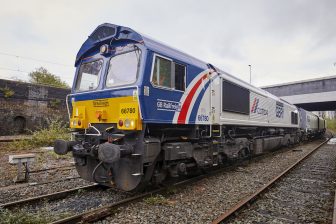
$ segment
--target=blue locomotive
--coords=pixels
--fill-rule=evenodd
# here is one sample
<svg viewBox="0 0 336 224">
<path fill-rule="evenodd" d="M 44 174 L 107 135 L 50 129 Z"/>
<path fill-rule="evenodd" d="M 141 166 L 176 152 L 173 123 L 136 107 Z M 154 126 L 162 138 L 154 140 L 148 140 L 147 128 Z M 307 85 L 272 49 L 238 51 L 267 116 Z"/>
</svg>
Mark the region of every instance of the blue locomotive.
<svg viewBox="0 0 336 224">
<path fill-rule="evenodd" d="M 62 154 L 72 152 L 79 175 L 84 179 L 128 191 L 140 189 L 149 184 L 159 184 L 168 177 L 178 177 L 223 164 L 230 160 L 239 160 L 287 145 L 297 143 L 307 136 L 307 130 L 301 127 L 300 111 L 297 107 L 261 89 L 255 87 L 207 63 L 152 39 L 127 27 L 110 24 L 102 24 L 96 28 L 84 43 L 77 54 L 75 65 L 77 69 L 71 93 L 68 97 L 68 103 L 70 119 L 70 126 L 73 130 L 74 141 L 56 140 L 55 145 L 55 153 Z M 325 128 L 324 122 L 318 130 L 314 133 L 322 134 Z"/>
</svg>

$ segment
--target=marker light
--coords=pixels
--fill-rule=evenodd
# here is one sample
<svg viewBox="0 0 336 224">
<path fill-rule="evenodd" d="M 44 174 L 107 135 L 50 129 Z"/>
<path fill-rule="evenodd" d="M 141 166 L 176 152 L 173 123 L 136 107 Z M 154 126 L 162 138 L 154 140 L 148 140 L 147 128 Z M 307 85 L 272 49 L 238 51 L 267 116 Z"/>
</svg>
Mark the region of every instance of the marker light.
<svg viewBox="0 0 336 224">
<path fill-rule="evenodd" d="M 101 45 L 100 49 L 100 53 L 103 54 L 108 53 L 109 47 L 107 44 L 103 44 L 105 45 Z"/>
<path fill-rule="evenodd" d="M 123 125 L 123 121 L 121 120 L 120 119 L 118 123 L 121 128 Z"/>
<path fill-rule="evenodd" d="M 81 120 L 78 120 L 78 126 L 81 126 Z"/>
</svg>

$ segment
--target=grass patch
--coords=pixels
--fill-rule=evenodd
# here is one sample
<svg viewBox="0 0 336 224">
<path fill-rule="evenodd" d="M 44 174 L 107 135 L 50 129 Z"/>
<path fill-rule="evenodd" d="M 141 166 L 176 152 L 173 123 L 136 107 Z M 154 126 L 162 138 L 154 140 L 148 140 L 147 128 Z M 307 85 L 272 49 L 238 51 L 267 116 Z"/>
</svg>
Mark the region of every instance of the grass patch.
<svg viewBox="0 0 336 224">
<path fill-rule="evenodd" d="M 32 149 L 45 146 L 53 146 L 54 142 L 56 139 L 60 139 L 69 140 L 70 138 L 70 133 L 68 128 L 66 128 L 62 121 L 56 119 L 54 120 L 50 120 L 47 128 L 45 128 L 32 132 L 32 138 L 27 140 L 21 140 L 15 141 L 9 144 L 9 148 L 12 150 Z"/>
<path fill-rule="evenodd" d="M 7 87 L 1 88 L 0 89 L 0 90 L 2 93 L 4 97 L 4 98 L 8 98 L 13 96 L 15 94 L 14 90 L 13 90 L 6 86 Z"/>
<path fill-rule="evenodd" d="M 72 158 L 72 154 L 70 153 L 68 153 L 64 155 L 59 155 L 57 154 L 53 151 L 49 151 L 47 152 L 48 156 L 50 156 L 52 159 L 57 160 L 64 159 L 68 159 Z"/>
<path fill-rule="evenodd" d="M 154 195 L 156 196 L 151 196 L 147 198 L 144 199 L 144 201 L 146 204 L 153 205 L 164 205 L 168 204 L 168 199 L 161 195 Z"/>
<path fill-rule="evenodd" d="M 336 132 L 336 119 L 326 119 L 327 123 L 327 129 L 329 129 L 333 131 L 334 132 Z"/>
<path fill-rule="evenodd" d="M 165 194 L 168 195 L 173 195 L 177 193 L 178 191 L 178 189 L 174 186 L 170 186 L 166 189 Z"/>
<path fill-rule="evenodd" d="M 7 210 L 0 209 L 0 222 L 4 224 L 20 223 L 25 224 L 41 224 L 48 223 L 48 220 L 40 214 L 29 214 L 23 211 L 19 211 L 11 212 Z"/>
</svg>

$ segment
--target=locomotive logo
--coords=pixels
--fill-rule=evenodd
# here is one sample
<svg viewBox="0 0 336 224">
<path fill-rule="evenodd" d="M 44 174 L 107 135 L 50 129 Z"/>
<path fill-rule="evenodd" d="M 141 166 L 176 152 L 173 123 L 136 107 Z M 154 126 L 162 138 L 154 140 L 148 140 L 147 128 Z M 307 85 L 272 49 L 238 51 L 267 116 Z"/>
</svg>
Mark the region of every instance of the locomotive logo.
<svg viewBox="0 0 336 224">
<path fill-rule="evenodd" d="M 169 100 L 157 99 L 157 110 L 172 111 L 180 111 L 181 106 L 180 102 L 170 101 Z"/>
<path fill-rule="evenodd" d="M 93 100 L 93 107 L 108 107 L 109 105 L 109 103 L 107 99 L 96 99 L 98 100 Z"/>
<path fill-rule="evenodd" d="M 276 117 L 280 118 L 284 118 L 284 104 L 279 102 L 276 102 Z"/>
<path fill-rule="evenodd" d="M 252 105 L 251 112 L 252 113 L 256 113 L 258 114 L 267 116 L 268 114 L 268 110 L 263 108 L 259 107 L 259 99 L 256 97 L 255 97 Z"/>
</svg>

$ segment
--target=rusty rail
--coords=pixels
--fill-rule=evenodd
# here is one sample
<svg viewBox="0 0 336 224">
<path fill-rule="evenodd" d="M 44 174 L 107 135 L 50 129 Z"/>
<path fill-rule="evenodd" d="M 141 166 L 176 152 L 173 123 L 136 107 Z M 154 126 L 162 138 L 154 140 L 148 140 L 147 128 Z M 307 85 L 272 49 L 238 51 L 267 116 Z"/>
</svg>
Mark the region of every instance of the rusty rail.
<svg viewBox="0 0 336 224">
<path fill-rule="evenodd" d="M 336 190 L 335 192 L 335 196 L 333 210 L 333 215 L 332 224 L 336 224 Z"/>
<path fill-rule="evenodd" d="M 66 170 L 70 170 L 75 168 L 75 165 L 67 165 L 69 166 L 57 167 L 53 167 L 37 170 L 33 170 L 29 171 L 30 175 L 32 173 L 37 173 L 44 172 L 52 170 L 59 170 L 61 171 Z"/>
<path fill-rule="evenodd" d="M 0 142 L 10 142 L 22 140 L 27 140 L 32 138 L 31 136 L 27 135 L 15 135 L 13 136 L 0 136 Z"/>
<path fill-rule="evenodd" d="M 226 168 L 219 169 L 207 174 L 200 175 L 195 177 L 184 180 L 174 184 L 147 192 L 131 197 L 125 199 L 102 207 L 87 211 L 83 212 L 83 213 L 52 222 L 50 224 L 62 224 L 83 223 L 87 223 L 100 220 L 106 217 L 114 214 L 117 208 L 124 206 L 132 202 L 136 202 L 140 200 L 148 197 L 154 195 L 164 192 L 171 187 L 179 187 L 196 182 L 207 177 L 217 174 L 230 167 L 224 167 Z"/>
<path fill-rule="evenodd" d="M 256 191 L 256 192 L 240 201 L 235 205 L 227 211 L 212 221 L 212 224 L 217 224 L 226 221 L 234 215 L 245 206 L 247 206 L 255 200 L 260 194 L 264 192 L 272 186 L 276 182 L 286 175 L 287 173 L 293 169 L 303 161 L 311 155 L 318 149 L 322 146 L 329 141 L 329 137 L 327 140 L 323 142 L 315 148 L 310 152 L 298 160 L 292 165 L 280 174 L 274 178 L 265 185 Z M 334 210 L 335 212 L 335 207 Z"/>
<path fill-rule="evenodd" d="M 48 200 L 55 200 L 59 199 L 64 198 L 70 194 L 72 194 L 77 192 L 80 190 L 87 190 L 96 188 L 99 186 L 96 184 L 92 184 L 90 185 L 84 186 L 67 190 L 49 194 L 33 197 L 25 199 L 12 202 L 9 202 L 4 204 L 0 204 L 0 208 L 11 209 L 15 207 L 21 206 L 25 204 L 34 203 L 47 199 Z"/>
</svg>

